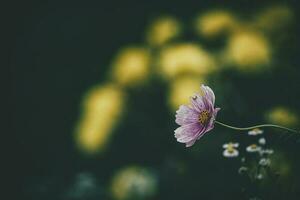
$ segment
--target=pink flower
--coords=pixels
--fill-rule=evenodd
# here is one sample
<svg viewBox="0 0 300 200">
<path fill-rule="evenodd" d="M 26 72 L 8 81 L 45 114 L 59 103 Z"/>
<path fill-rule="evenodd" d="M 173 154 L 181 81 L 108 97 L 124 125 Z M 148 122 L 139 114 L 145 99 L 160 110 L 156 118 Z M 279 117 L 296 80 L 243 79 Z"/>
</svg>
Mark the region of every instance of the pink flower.
<svg viewBox="0 0 300 200">
<path fill-rule="evenodd" d="M 181 126 L 175 130 L 175 137 L 179 143 L 186 143 L 186 147 L 190 147 L 206 133 L 214 128 L 214 121 L 216 117 L 217 113 L 221 108 L 214 108 L 215 96 L 212 90 L 207 86 L 201 85 L 201 89 L 203 93 L 203 96 L 197 94 L 191 97 L 190 101 L 191 105 L 181 105 L 179 109 L 176 112 L 176 123 Z"/>
</svg>

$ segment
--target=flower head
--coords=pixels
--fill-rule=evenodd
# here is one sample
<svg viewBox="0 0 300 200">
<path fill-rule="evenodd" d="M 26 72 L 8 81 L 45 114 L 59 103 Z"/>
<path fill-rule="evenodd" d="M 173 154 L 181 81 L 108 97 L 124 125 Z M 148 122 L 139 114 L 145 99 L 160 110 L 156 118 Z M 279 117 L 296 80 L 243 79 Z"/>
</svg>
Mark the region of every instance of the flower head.
<svg viewBox="0 0 300 200">
<path fill-rule="evenodd" d="M 178 142 L 185 143 L 187 148 L 191 146 L 207 132 L 214 128 L 214 123 L 217 113 L 221 108 L 214 108 L 215 96 L 212 90 L 207 86 L 202 85 L 201 88 L 203 95 L 197 94 L 190 98 L 191 105 L 181 105 L 179 109 L 176 113 L 176 123 L 181 126 L 175 130 L 175 136 Z"/>
<path fill-rule="evenodd" d="M 267 158 L 263 158 L 259 160 L 259 165 L 264 166 L 269 166 L 271 164 L 271 160 Z"/>
<path fill-rule="evenodd" d="M 256 174 L 256 179 L 260 180 L 263 179 L 264 175 L 263 177 L 263 174 L 258 174 L 257 176 Z"/>
<path fill-rule="evenodd" d="M 266 143 L 266 139 L 264 138 L 260 138 L 258 141 L 259 144 L 261 145 L 265 145 Z"/>
<path fill-rule="evenodd" d="M 261 149 L 261 147 L 255 144 L 253 144 L 249 145 L 246 149 L 246 151 L 251 153 L 254 152 L 259 152 Z"/>
<path fill-rule="evenodd" d="M 235 148 L 239 147 L 239 143 L 234 143 L 230 142 L 225 144 L 224 143 L 223 148 L 227 149 L 228 148 Z"/>
<path fill-rule="evenodd" d="M 249 131 L 248 134 L 249 135 L 253 135 L 254 136 L 259 135 L 263 133 L 263 130 L 259 129 L 260 128 L 256 128 L 254 129 Z"/>
<path fill-rule="evenodd" d="M 238 150 L 236 148 L 240 147 L 239 146 L 239 143 L 235 143 L 229 142 L 230 143 L 225 143 L 223 146 L 223 147 L 225 150 L 223 152 L 223 156 L 226 157 L 237 157 L 239 154 Z"/>
<path fill-rule="evenodd" d="M 242 174 L 248 171 L 248 168 L 244 166 L 242 166 L 238 169 L 238 173 L 241 174 Z"/>
<path fill-rule="evenodd" d="M 261 149 L 263 150 L 259 150 L 261 151 L 259 152 L 261 156 L 266 155 L 270 155 L 274 153 L 274 150 L 272 149 Z"/>
<path fill-rule="evenodd" d="M 236 149 L 232 147 L 230 148 L 226 148 L 223 152 L 223 156 L 226 157 L 232 158 L 233 157 L 237 157 L 239 155 L 239 151 Z"/>
</svg>

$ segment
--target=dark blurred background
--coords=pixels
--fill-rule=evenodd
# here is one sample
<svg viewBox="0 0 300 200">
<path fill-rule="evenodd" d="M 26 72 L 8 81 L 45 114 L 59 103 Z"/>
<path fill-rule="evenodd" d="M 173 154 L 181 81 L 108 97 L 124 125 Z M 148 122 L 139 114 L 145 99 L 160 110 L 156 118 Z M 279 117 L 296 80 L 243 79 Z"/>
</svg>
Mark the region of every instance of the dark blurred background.
<svg viewBox="0 0 300 200">
<path fill-rule="evenodd" d="M 204 51 L 213 54 L 215 71 L 205 75 L 205 83 L 211 86 L 216 93 L 217 105 L 222 108 L 218 118 L 222 121 L 239 126 L 245 126 L 266 121 L 299 128 L 300 89 L 298 6 L 297 1 L 227 1 L 220 3 L 213 1 L 167 1 L 72 1 L 62 0 L 60 1 L 20 1 L 12 3 L 8 23 L 12 31 L 9 50 L 10 54 L 10 67 L 12 78 L 14 143 L 11 149 L 14 159 L 12 171 L 12 195 L 19 199 L 166 199 L 249 199 L 253 197 L 260 199 L 296 199 L 300 195 L 299 152 L 299 136 L 294 135 L 288 138 L 280 132 L 271 130 L 264 133 L 268 143 L 274 150 L 274 171 L 283 173 L 274 181 L 266 181 L 257 187 L 245 182 L 237 172 L 240 165 L 240 158 L 228 159 L 222 156 L 222 144 L 232 140 L 247 145 L 252 138 L 218 126 L 191 148 L 186 148 L 175 140 L 173 132 L 177 127 L 174 121 L 176 109 L 181 92 L 172 92 L 173 83 L 179 76 L 176 71 L 168 71 L 168 65 L 160 73 L 160 52 L 187 43 L 188 52 L 191 45 L 201 44 L 200 52 Z M 269 45 L 257 62 L 244 63 L 234 56 L 228 62 L 225 47 L 230 34 L 249 33 L 256 36 L 264 35 L 256 41 L 264 41 L 266 37 Z M 122 49 L 133 46 L 134 50 L 150 55 L 150 72 L 132 83 L 126 79 L 122 82 L 123 72 L 115 72 Z M 193 26 L 197 17 L 214 10 L 223 10 L 237 17 L 240 24 L 233 30 L 211 37 L 209 31 L 199 35 Z M 180 23 L 180 33 L 169 42 L 155 43 L 155 39 L 151 40 L 151 24 L 166 16 Z M 272 20 L 255 24 L 256 17 L 268 18 L 261 13 L 273 8 L 285 8 L 282 21 L 278 20 L 269 28 L 265 23 L 269 24 Z M 192 69 L 192 85 L 197 78 L 197 70 Z M 184 78 L 191 78 L 184 68 Z M 97 108 L 97 94 L 102 104 Z M 189 88 L 189 82 L 181 86 Z M 199 71 L 201 82 L 204 75 Z M 146 57 L 142 62 L 149 63 Z M 226 25 L 230 17 L 225 18 Z M 110 106 L 108 111 L 102 110 Z M 184 45 L 178 48 L 186 49 Z"/>
</svg>

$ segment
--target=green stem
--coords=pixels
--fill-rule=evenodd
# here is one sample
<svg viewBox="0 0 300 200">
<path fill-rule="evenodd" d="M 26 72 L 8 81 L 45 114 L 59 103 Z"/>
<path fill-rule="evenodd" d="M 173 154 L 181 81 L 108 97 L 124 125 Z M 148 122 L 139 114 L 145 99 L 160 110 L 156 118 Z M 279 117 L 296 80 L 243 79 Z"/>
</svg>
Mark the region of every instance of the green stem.
<svg viewBox="0 0 300 200">
<path fill-rule="evenodd" d="M 257 128 L 270 127 L 277 128 L 292 132 L 296 133 L 300 133 L 300 131 L 295 130 L 285 127 L 277 125 L 271 124 L 267 124 L 257 125 L 249 127 L 243 127 L 243 128 L 231 126 L 215 120 L 215 123 L 222 125 L 222 126 L 236 130 L 241 130 L 241 131 L 245 130 L 249 130 Z"/>
</svg>

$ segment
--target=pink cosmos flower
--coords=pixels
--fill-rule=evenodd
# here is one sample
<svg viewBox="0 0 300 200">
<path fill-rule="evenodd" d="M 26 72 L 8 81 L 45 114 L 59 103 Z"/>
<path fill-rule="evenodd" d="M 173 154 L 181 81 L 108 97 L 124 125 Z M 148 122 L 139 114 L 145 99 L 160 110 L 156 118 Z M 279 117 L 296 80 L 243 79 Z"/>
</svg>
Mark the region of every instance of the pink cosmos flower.
<svg viewBox="0 0 300 200">
<path fill-rule="evenodd" d="M 214 108 L 215 100 L 215 96 L 213 91 L 207 86 L 201 84 L 201 89 L 203 93 L 202 96 L 198 94 L 194 95 L 190 100 L 191 105 L 181 105 L 179 109 L 176 112 L 176 123 L 181 126 L 175 130 L 175 137 L 179 143 L 186 143 L 186 147 L 190 147 L 206 133 L 214 128 L 214 122 L 217 114 L 220 108 Z"/>
</svg>

